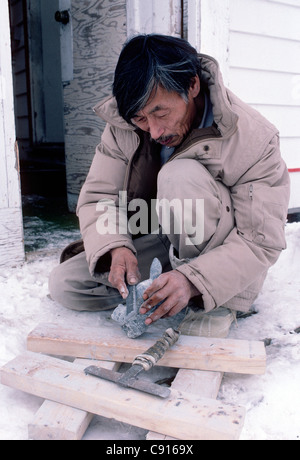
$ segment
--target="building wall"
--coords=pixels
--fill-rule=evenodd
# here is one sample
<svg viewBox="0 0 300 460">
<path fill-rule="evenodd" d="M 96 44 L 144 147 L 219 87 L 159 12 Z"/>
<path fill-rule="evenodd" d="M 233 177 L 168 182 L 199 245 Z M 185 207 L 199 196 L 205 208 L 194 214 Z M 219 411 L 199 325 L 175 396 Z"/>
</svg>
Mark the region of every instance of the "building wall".
<svg viewBox="0 0 300 460">
<path fill-rule="evenodd" d="M 92 108 L 97 102 L 111 94 L 114 71 L 122 46 L 126 39 L 136 33 L 160 33 L 181 36 L 181 4 L 181 0 L 171 0 L 167 1 L 155 0 L 87 0 L 83 2 L 79 0 L 71 0 L 71 13 L 73 41 L 73 78 L 64 86 L 65 124 L 65 141 L 67 180 L 68 204 L 70 210 L 75 211 L 79 192 L 87 174 L 94 154 L 95 148 L 99 141 L 105 125 L 93 112 Z"/>
<path fill-rule="evenodd" d="M 182 16 L 183 4 L 182 0 L 170 0 L 166 1 L 158 0 L 126 0 L 127 24 L 127 35 L 129 37 L 137 33 L 156 33 L 165 34 L 182 37 Z"/>
<path fill-rule="evenodd" d="M 11 51 L 8 7 L 8 3 L 4 2 L 2 6 L 0 18 L 0 124 L 0 266 L 7 265 L 16 265 L 24 260 L 23 233 L 21 203 L 18 160 L 18 154 L 15 142 L 16 137 L 15 132 L 13 93 Z"/>
<path fill-rule="evenodd" d="M 95 104 L 110 94 L 115 66 L 123 43 L 126 39 L 126 0 L 117 0 L 113 1 L 107 0 L 71 0 L 71 10 L 73 41 L 73 79 L 64 86 L 65 149 L 66 154 L 67 186 L 69 210 L 74 211 L 76 207 L 79 192 L 87 174 L 97 145 L 100 141 L 101 134 L 104 128 L 104 123 L 94 113 L 92 109 Z"/>
<path fill-rule="evenodd" d="M 282 155 L 286 162 L 290 172 L 291 186 L 290 211 L 300 211 L 300 73 L 300 0 L 198 0 L 184 0 L 187 36 L 188 40 L 201 52 L 214 56 L 219 62 L 225 84 L 242 99 L 258 110 L 278 127 L 280 134 Z"/>
<path fill-rule="evenodd" d="M 300 172 L 296 172 L 300 167 L 300 21 L 300 0 L 230 0 L 229 5 L 230 9 L 229 36 L 228 82 L 230 89 L 246 102 L 258 110 L 277 126 L 280 133 L 282 154 L 291 172 L 292 191 L 290 203 L 290 208 L 300 208 Z"/>
</svg>

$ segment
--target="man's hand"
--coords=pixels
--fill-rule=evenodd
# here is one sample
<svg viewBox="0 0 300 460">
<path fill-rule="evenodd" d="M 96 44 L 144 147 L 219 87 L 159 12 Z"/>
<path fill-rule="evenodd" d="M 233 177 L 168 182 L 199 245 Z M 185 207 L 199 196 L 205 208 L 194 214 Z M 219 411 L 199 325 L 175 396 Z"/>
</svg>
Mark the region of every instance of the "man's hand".
<svg viewBox="0 0 300 460">
<path fill-rule="evenodd" d="M 145 322 L 148 325 L 162 317 L 167 316 L 173 316 L 180 312 L 184 308 L 185 308 L 192 297 L 199 295 L 199 292 L 193 284 L 181 273 L 178 271 L 174 270 L 169 272 L 161 274 L 159 277 L 154 280 L 150 287 L 145 290 L 143 297 L 145 301 L 141 307 L 140 313 L 144 314 L 159 303 L 163 301 L 163 303 L 156 309 L 154 313 L 147 318 Z"/>
<path fill-rule="evenodd" d="M 136 284 L 140 281 L 140 276 L 137 259 L 131 250 L 125 247 L 115 248 L 110 251 L 112 260 L 108 280 L 120 293 L 124 300 L 128 295 L 128 291 L 126 283 L 132 285 Z"/>
</svg>

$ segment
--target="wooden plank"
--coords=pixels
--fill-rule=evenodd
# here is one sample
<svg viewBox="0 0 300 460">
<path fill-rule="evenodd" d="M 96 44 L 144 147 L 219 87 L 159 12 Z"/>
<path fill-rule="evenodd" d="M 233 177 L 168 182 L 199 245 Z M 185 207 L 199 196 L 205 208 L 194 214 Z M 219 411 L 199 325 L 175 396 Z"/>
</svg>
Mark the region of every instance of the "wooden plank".
<svg viewBox="0 0 300 460">
<path fill-rule="evenodd" d="M 164 399 L 138 391 L 124 388 L 111 382 L 85 375 L 78 365 L 55 358 L 32 352 L 26 352 L 3 366 L 0 373 L 1 383 L 37 396 L 52 400 L 109 418 L 113 418 L 122 422 L 136 425 L 142 428 L 166 434 L 179 439 L 190 440 L 206 439 L 213 440 L 238 439 L 245 416 L 245 409 L 241 407 L 223 403 L 211 399 L 198 397 L 176 390 L 171 389 L 171 394 L 169 398 Z"/>
<path fill-rule="evenodd" d="M 80 440 L 84 434 L 94 415 L 88 412 L 61 404 L 53 401 L 45 400 L 28 426 L 28 438 L 31 440 Z"/>
<path fill-rule="evenodd" d="M 219 372 L 195 370 L 185 369 L 179 369 L 179 370 L 172 384 L 172 389 L 183 391 L 190 394 L 201 396 L 204 398 L 216 399 L 218 394 L 222 379 L 224 373 Z M 147 435 L 147 440 L 174 440 L 174 438 L 158 433 L 150 431 Z"/>
<path fill-rule="evenodd" d="M 172 384 L 172 388 L 183 391 L 200 396 L 208 398 L 216 399 L 220 388 L 223 376 L 222 372 L 205 371 L 197 370 L 183 369 L 179 369 Z M 148 432 L 147 436 L 147 440 L 175 440 L 169 436 L 166 436 L 160 433 Z"/>
<path fill-rule="evenodd" d="M 159 335 L 147 333 L 135 340 L 127 338 L 119 326 L 109 328 L 105 327 L 92 328 L 88 327 L 70 327 L 44 323 L 39 325 L 27 337 L 27 349 L 33 351 L 60 356 L 70 356 L 111 361 L 132 362 L 137 355 L 146 350 L 154 343 Z M 170 367 L 253 374 L 261 374 L 265 373 L 266 359 L 264 342 L 186 336 L 182 335 L 174 346 L 166 352 L 163 358 L 159 361 L 159 365 Z"/>
<path fill-rule="evenodd" d="M 206 398 L 216 399 L 223 376 L 223 372 L 203 371 L 184 369 L 180 369 L 173 383 L 172 388 L 201 396 L 201 395 Z"/>
<path fill-rule="evenodd" d="M 84 434 L 89 425 L 92 420 L 94 415 L 91 413 L 56 402 L 55 401 L 45 400 L 31 422 L 28 426 L 28 437 L 32 440 L 80 440 Z M 73 362 L 78 365 L 83 369 L 90 365 L 98 365 L 112 370 L 117 371 L 121 364 L 112 362 L 81 359 L 77 359 Z"/>
</svg>

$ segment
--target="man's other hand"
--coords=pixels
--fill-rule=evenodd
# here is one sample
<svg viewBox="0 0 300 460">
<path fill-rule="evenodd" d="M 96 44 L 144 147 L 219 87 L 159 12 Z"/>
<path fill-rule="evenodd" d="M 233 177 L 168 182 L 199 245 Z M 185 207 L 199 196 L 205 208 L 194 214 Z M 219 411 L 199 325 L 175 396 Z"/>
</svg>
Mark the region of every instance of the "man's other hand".
<svg viewBox="0 0 300 460">
<path fill-rule="evenodd" d="M 155 310 L 155 312 L 146 319 L 145 324 L 150 324 L 160 318 L 167 316 L 173 316 L 180 312 L 184 308 L 185 308 L 192 297 L 199 295 L 199 291 L 181 272 L 174 270 L 169 272 L 161 274 L 159 277 L 154 280 L 150 287 L 145 290 L 143 297 L 145 301 L 140 309 L 140 314 L 145 314 L 152 308 L 161 302 L 163 303 Z"/>
</svg>

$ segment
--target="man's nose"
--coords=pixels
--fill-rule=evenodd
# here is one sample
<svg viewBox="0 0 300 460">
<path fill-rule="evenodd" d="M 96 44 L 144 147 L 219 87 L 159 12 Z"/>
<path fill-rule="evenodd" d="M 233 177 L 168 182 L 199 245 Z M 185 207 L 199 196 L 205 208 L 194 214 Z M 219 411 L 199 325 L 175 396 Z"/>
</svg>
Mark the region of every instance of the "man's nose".
<svg viewBox="0 0 300 460">
<path fill-rule="evenodd" d="M 152 138 L 152 139 L 156 140 L 160 138 L 163 135 L 164 131 L 163 127 L 161 126 L 160 126 L 159 122 L 155 120 L 152 120 L 148 122 L 149 131 Z"/>
</svg>

